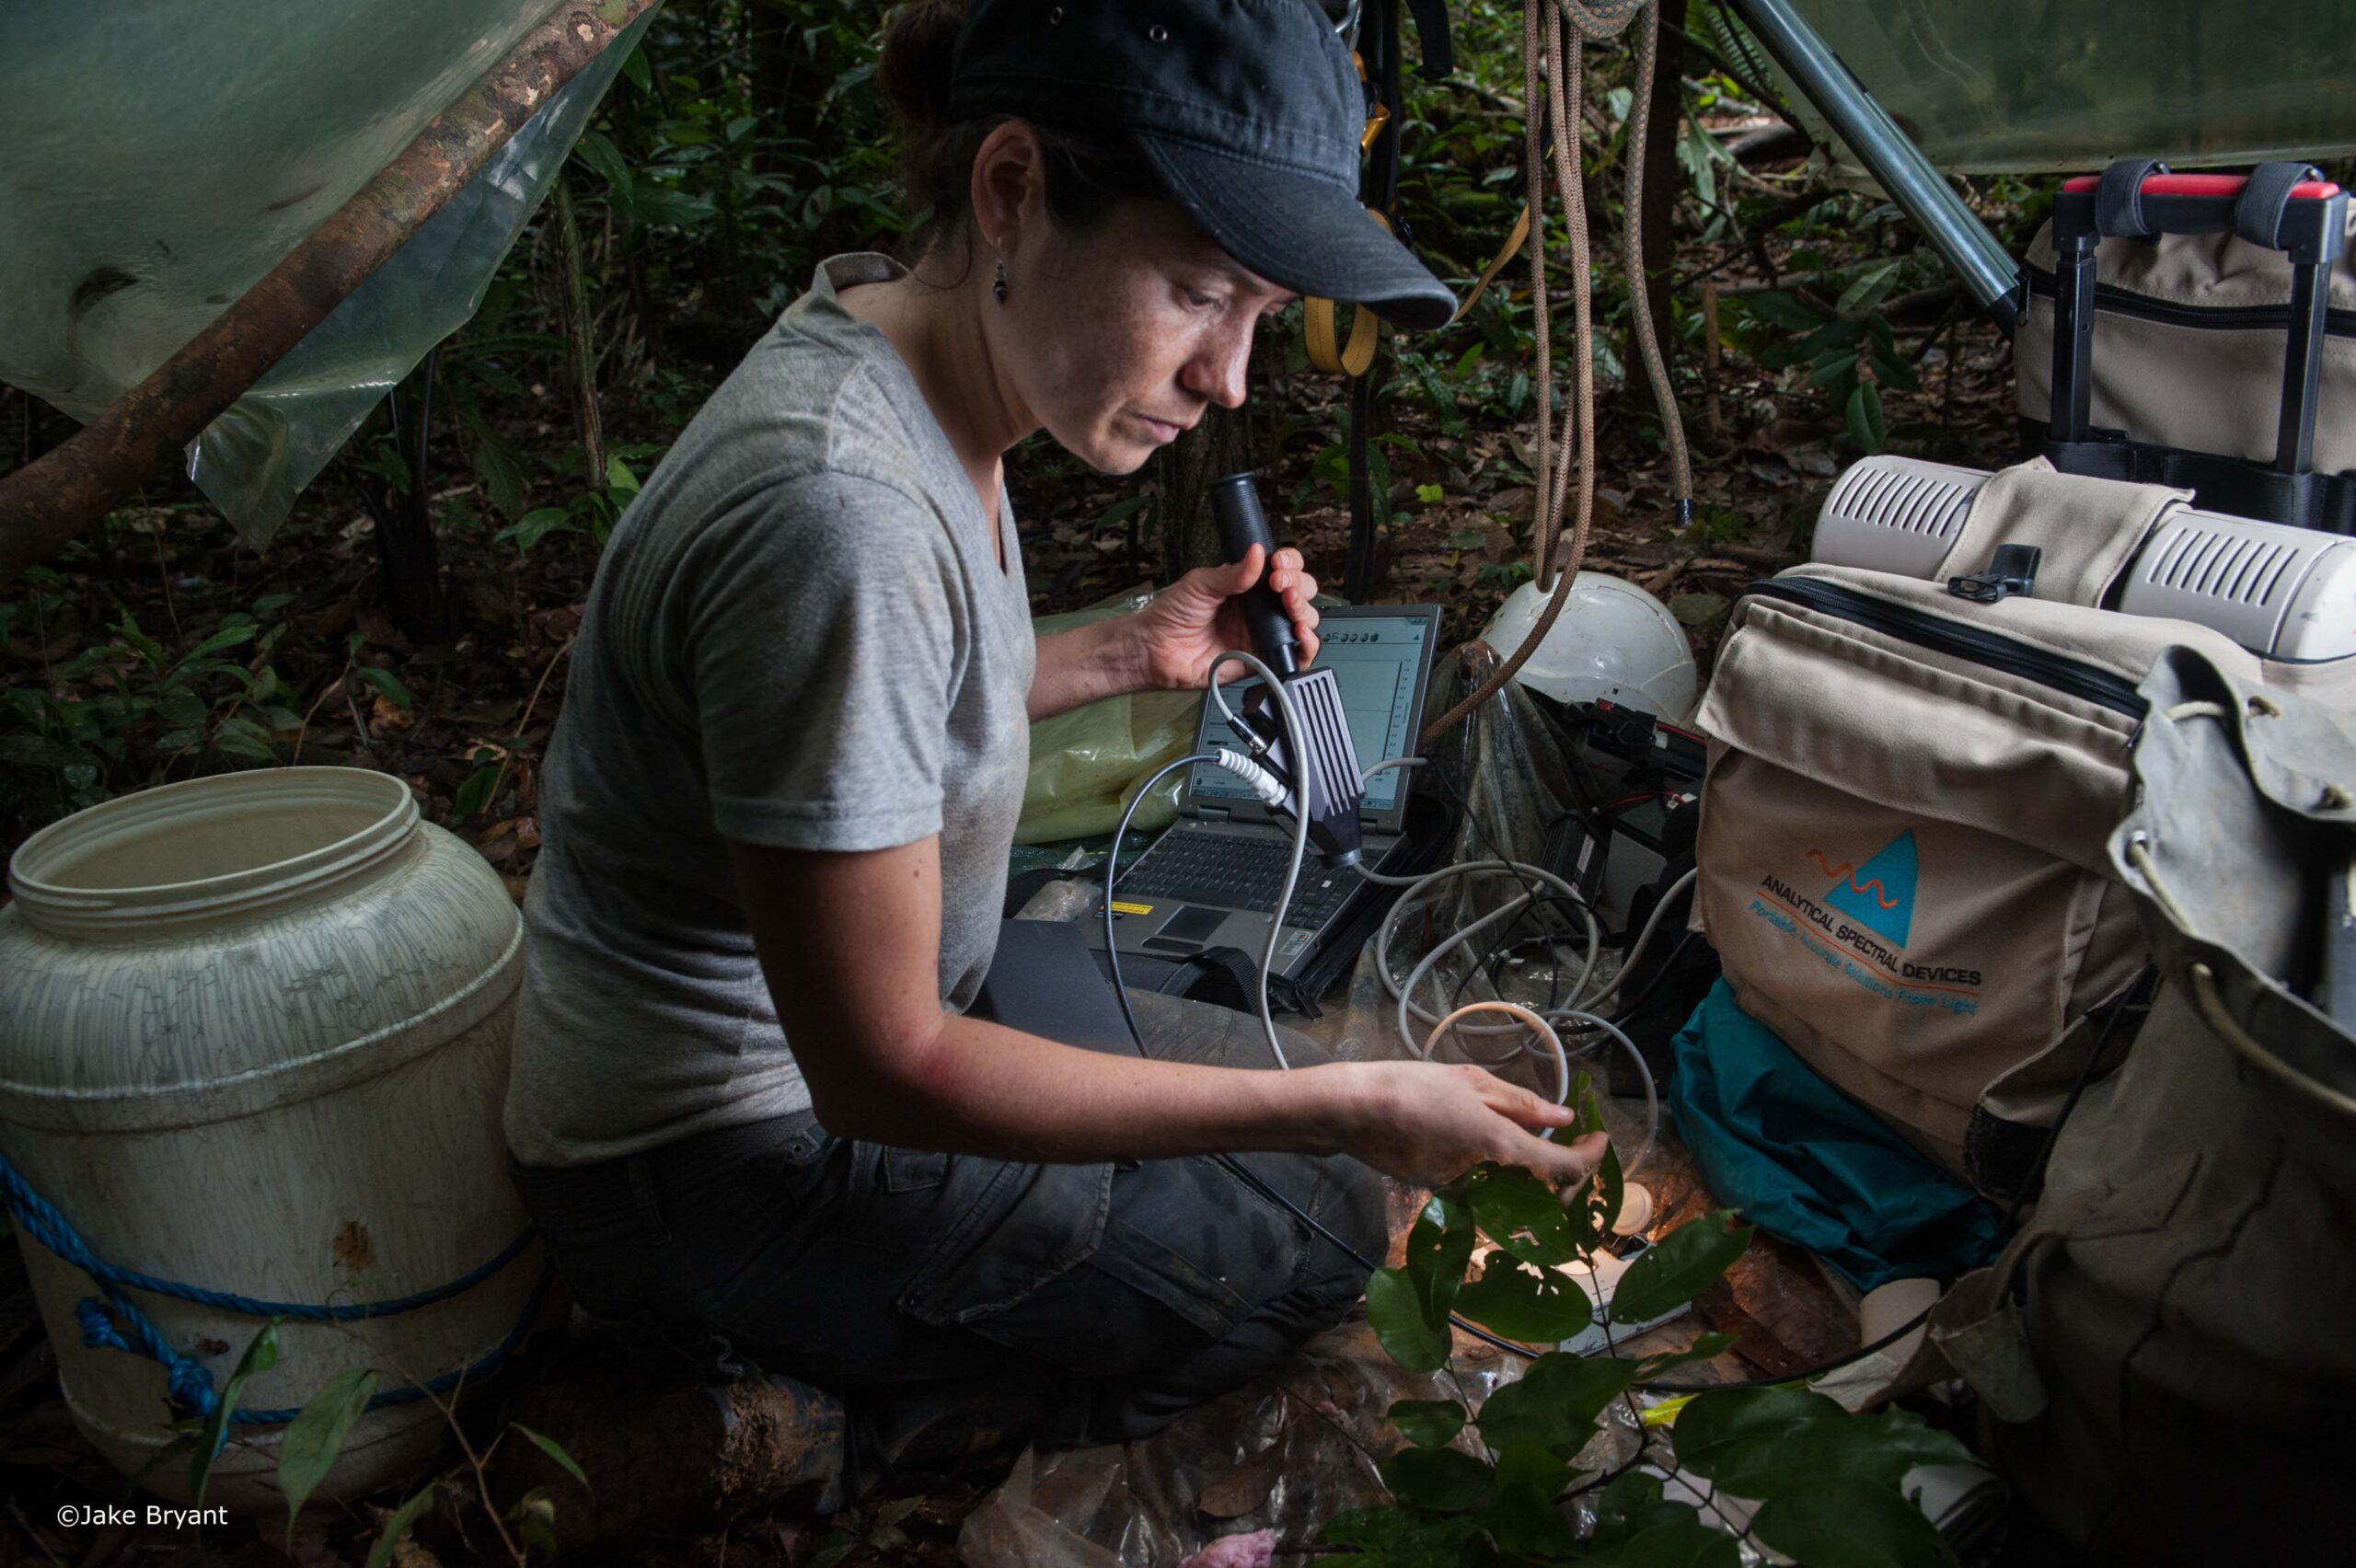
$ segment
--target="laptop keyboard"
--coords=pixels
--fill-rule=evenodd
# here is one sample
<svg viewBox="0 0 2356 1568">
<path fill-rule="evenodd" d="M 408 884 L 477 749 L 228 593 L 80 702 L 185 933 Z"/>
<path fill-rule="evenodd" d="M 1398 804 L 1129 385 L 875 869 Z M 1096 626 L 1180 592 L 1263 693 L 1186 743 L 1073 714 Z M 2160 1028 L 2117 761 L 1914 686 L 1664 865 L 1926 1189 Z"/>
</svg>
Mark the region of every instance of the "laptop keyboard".
<svg viewBox="0 0 2356 1568">
<path fill-rule="evenodd" d="M 1274 909 L 1290 857 L 1290 843 L 1269 837 L 1179 830 L 1167 833 L 1118 880 L 1114 898 L 1160 897 L 1265 913 Z M 1313 929 L 1322 926 L 1363 882 L 1356 869 L 1326 870 L 1312 848 L 1305 856 L 1286 924 Z"/>
</svg>

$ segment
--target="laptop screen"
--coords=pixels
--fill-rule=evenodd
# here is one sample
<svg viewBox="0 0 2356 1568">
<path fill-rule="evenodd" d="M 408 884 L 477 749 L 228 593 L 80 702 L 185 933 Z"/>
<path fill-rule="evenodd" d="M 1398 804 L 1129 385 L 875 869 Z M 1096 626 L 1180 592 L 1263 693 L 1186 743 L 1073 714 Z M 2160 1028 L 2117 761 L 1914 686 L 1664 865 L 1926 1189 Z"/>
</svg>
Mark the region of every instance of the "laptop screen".
<svg viewBox="0 0 2356 1568">
<path fill-rule="evenodd" d="M 1317 666 L 1334 671 L 1359 767 L 1415 752 L 1423 688 L 1438 617 L 1434 610 L 1403 607 L 1388 614 L 1381 607 L 1328 611 L 1321 620 Z M 1258 804 L 1251 790 L 1232 774 L 1214 765 L 1200 764 L 1192 769 L 1191 794 L 1195 801 Z M 1406 769 L 1391 769 L 1369 781 L 1361 816 L 1380 815 L 1398 806 L 1406 785 Z M 1206 698 L 1197 732 L 1197 746 L 1236 744 L 1214 705 Z M 1228 682 L 1223 689 L 1230 704 L 1240 709 L 1243 696 L 1259 681 L 1250 678 Z"/>
</svg>

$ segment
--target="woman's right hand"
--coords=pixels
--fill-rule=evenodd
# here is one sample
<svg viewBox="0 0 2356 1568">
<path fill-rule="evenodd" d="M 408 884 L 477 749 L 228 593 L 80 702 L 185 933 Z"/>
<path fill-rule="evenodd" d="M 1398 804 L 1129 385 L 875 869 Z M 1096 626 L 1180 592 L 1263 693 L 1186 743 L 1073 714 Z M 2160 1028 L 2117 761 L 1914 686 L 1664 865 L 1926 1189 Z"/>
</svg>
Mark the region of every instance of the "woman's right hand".
<svg viewBox="0 0 2356 1568">
<path fill-rule="evenodd" d="M 1600 1163 L 1608 1139 L 1600 1131 L 1573 1141 L 1550 1141 L 1537 1136 L 1539 1130 L 1568 1126 L 1576 1113 L 1475 1066 L 1418 1062 L 1341 1063 L 1303 1071 L 1335 1074 L 1343 1107 L 1343 1148 L 1380 1171 L 1425 1187 L 1439 1187 L 1485 1160 L 1530 1170 L 1565 1195 L 1583 1186 Z"/>
</svg>

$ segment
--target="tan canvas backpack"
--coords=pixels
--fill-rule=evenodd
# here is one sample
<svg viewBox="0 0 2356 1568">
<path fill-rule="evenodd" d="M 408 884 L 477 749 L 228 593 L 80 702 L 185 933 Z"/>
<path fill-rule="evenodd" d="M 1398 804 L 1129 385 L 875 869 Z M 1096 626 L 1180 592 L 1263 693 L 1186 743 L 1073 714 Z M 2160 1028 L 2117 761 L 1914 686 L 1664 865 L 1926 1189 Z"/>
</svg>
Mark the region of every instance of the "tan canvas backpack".
<svg viewBox="0 0 2356 1568">
<path fill-rule="evenodd" d="M 1697 722 L 1711 743 L 1699 840 L 1695 923 L 1718 952 L 1737 1000 L 1820 1074 L 1953 1171 L 2003 1195 L 2032 1161 L 2096 1037 L 2088 1017 L 2121 995 L 2146 961 L 2148 945 L 2104 847 L 2127 802 L 2129 749 L 2145 713 L 2138 685 L 2163 649 L 2187 644 L 2249 681 L 2347 698 L 2356 662 L 2297 666 L 2263 662 L 2203 626 L 2095 608 L 2180 491 L 2055 474 L 2041 462 L 2000 472 L 1976 496 L 1934 582 L 1841 567 L 1800 566 L 1739 598 Z M 1956 595 L 1947 580 L 1981 570 L 1999 544 L 2034 544 L 2044 553 L 2032 590 L 1984 603 Z"/>
</svg>

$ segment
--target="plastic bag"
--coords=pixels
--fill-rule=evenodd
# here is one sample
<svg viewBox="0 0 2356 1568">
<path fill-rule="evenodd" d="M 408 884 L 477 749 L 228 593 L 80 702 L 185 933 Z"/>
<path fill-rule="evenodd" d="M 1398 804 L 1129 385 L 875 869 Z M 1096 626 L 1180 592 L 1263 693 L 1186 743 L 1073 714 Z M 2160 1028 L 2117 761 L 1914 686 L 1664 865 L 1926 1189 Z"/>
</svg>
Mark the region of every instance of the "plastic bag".
<svg viewBox="0 0 2356 1568">
<path fill-rule="evenodd" d="M 1388 1501 L 1376 1464 L 1403 1445 L 1383 1414 L 1396 1400 L 1464 1399 L 1475 1405 L 1522 1373 L 1523 1361 L 1459 1333 L 1450 1375 L 1404 1372 L 1388 1358 L 1361 1318 L 1318 1336 L 1263 1380 L 1196 1408 L 1154 1436 L 1138 1443 L 1022 1457 L 1005 1483 L 964 1521 L 958 1555 L 976 1568 L 1173 1568 L 1217 1539 L 1270 1529 L 1289 1552 L 1308 1546 L 1324 1522 L 1342 1511 Z M 1588 1468 L 1615 1464 L 1633 1455 L 1638 1439 L 1622 1402 L 1579 1459 Z M 1469 1432 L 1456 1441 L 1471 1452 L 1474 1439 Z"/>
<path fill-rule="evenodd" d="M 0 376 L 87 421 L 167 360 L 339 208 L 548 13 L 540 0 L 412 0 L 397 7 L 350 0 L 23 0 L 0 8 Z M 392 386 L 477 310 L 486 286 L 647 24 L 651 11 L 544 106 L 432 220 L 191 445 L 189 474 L 256 548 L 267 544 L 306 484 Z"/>
<path fill-rule="evenodd" d="M 1182 755 L 1194 735 L 1203 698 L 1198 691 L 1138 693 L 1107 698 L 1032 724 L 1030 767 L 1014 843 L 1033 845 L 1107 835 L 1115 828 L 1138 782 L 1154 769 Z M 1139 610 L 1152 601 L 1151 592 L 1130 592 L 1086 609 L 1034 620 L 1034 634 L 1043 636 Z M 1176 814 L 1183 776 L 1173 773 L 1138 811 L 1132 828 L 1151 832 L 1169 825 Z"/>
</svg>

